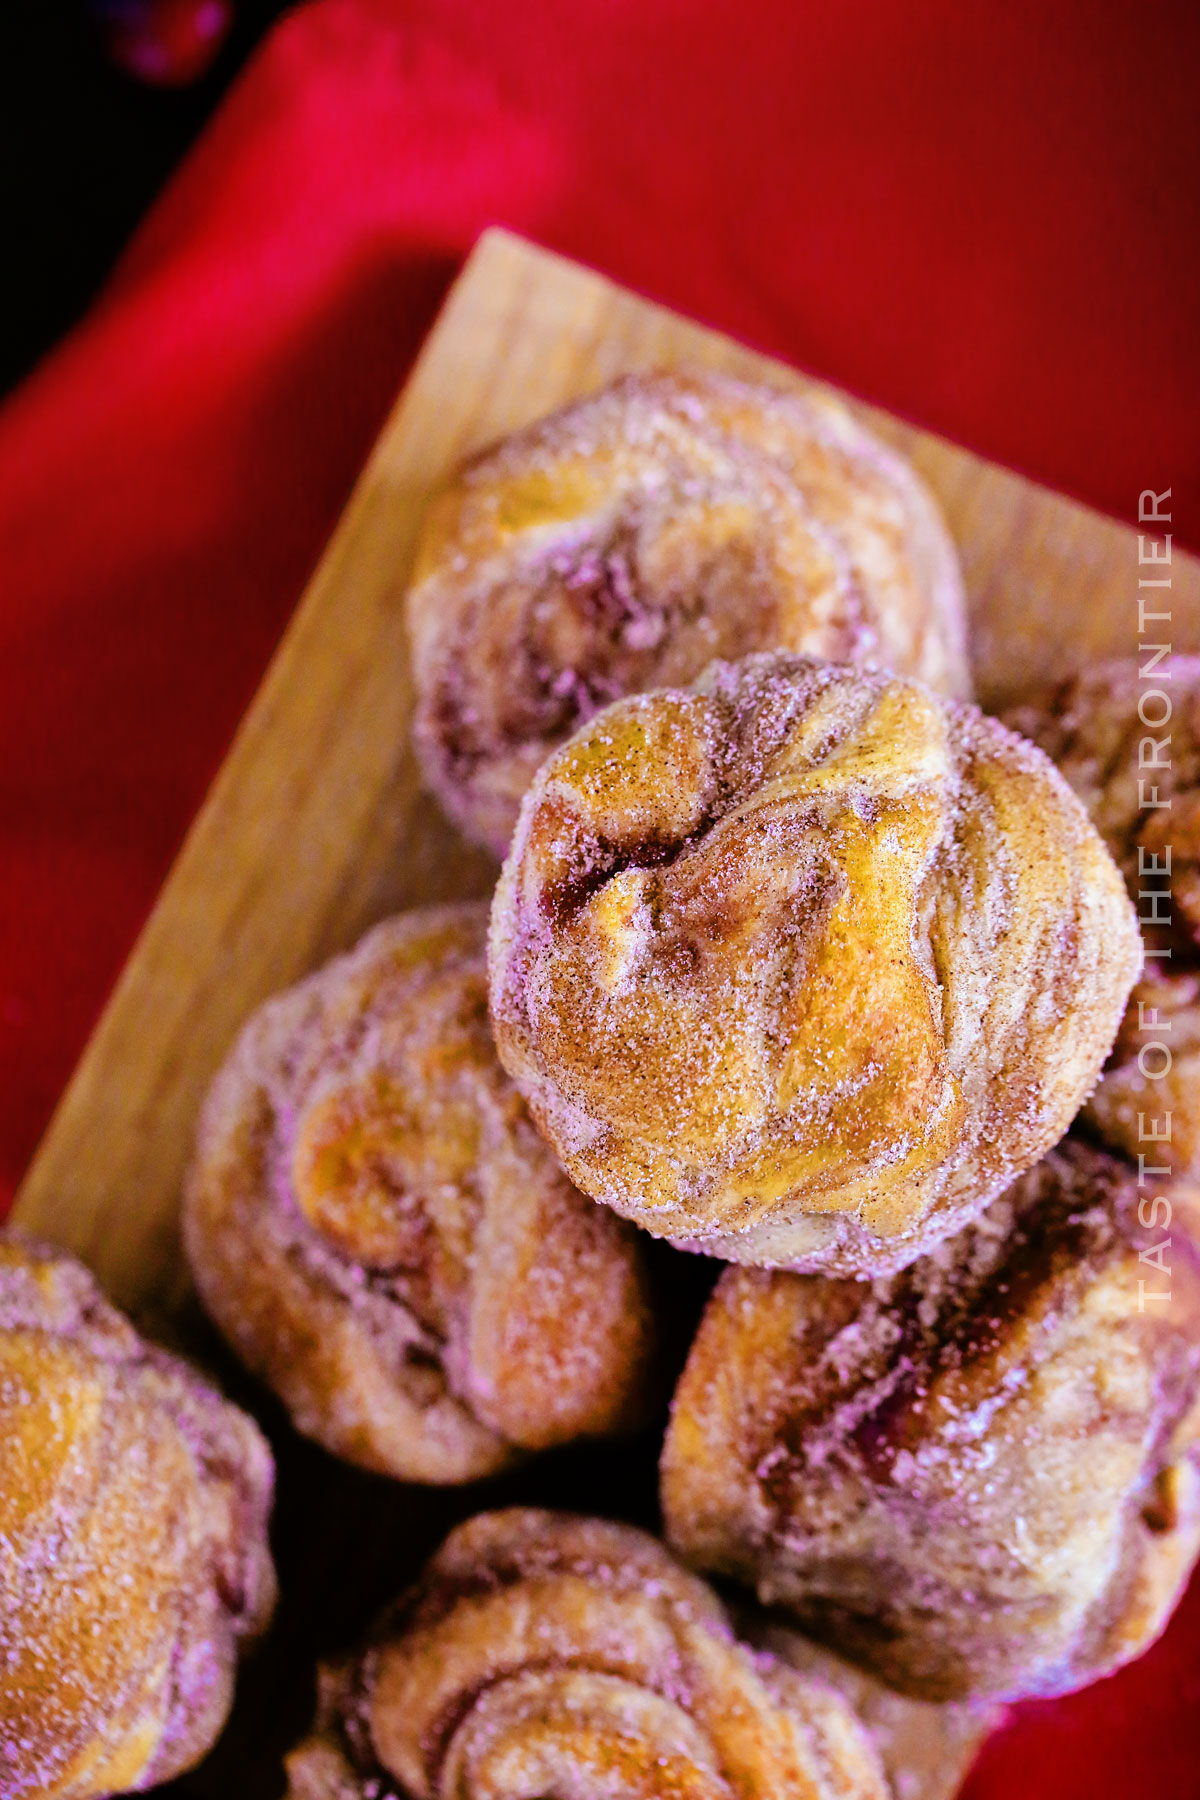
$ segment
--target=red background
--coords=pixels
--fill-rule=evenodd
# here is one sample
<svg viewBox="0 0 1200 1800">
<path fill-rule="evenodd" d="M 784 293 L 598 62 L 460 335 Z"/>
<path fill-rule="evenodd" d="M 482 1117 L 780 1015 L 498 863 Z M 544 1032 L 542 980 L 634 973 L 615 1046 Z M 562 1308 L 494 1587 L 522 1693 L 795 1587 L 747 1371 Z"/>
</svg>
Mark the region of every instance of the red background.
<svg viewBox="0 0 1200 1800">
<path fill-rule="evenodd" d="M 1174 486 L 1177 533 L 1195 542 L 1200 449 L 1200 184 L 1196 181 L 1200 8 L 1011 1 L 990 8 L 930 1 L 534 0 L 314 0 L 277 28 L 143 228 L 93 314 L 0 411 L 0 1207 L 15 1185 L 450 277 L 481 227 L 501 220 L 676 306 L 1126 518 L 1141 488 Z M 1027 1709 L 984 1757 L 971 1800 L 1200 1795 L 1200 1596 L 1195 1593 L 1163 1645 L 1122 1677 L 1059 1706 Z"/>
</svg>

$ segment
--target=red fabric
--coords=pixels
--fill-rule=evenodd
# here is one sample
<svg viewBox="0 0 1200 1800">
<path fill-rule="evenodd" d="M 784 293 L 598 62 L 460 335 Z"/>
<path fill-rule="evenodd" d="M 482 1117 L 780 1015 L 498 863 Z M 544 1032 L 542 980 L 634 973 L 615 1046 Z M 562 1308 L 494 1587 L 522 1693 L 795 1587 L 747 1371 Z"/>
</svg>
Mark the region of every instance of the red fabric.
<svg viewBox="0 0 1200 1800">
<path fill-rule="evenodd" d="M 17 1180 L 451 275 L 480 228 L 497 220 L 1127 518 L 1142 487 L 1174 486 L 1177 532 L 1195 542 L 1200 449 L 1200 187 L 1194 179 L 1198 10 L 1032 0 L 978 8 L 953 0 L 763 0 L 526 0 L 316 0 L 277 29 L 141 232 L 94 313 L 0 413 L 0 1202 Z M 1200 1795 L 1193 1736 L 1200 1693 L 1200 1595 L 1137 1669 L 1067 1704 L 1031 1710 L 986 1756 L 972 1798 Z"/>
</svg>

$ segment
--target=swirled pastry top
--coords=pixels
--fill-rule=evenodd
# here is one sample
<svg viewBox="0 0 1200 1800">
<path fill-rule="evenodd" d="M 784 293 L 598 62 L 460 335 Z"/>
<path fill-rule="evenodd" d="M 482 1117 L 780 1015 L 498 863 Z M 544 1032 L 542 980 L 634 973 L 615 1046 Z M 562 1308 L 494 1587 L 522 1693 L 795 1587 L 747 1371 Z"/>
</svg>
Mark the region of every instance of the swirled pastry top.
<svg viewBox="0 0 1200 1800">
<path fill-rule="evenodd" d="M 485 951 L 487 908 L 481 904 L 424 909 L 383 922 L 351 952 L 267 1004 L 250 1020 L 208 1098 L 185 1190 L 185 1238 L 201 1297 L 234 1348 L 282 1396 L 299 1428 L 337 1454 L 404 1479 L 447 1482 L 473 1479 L 531 1451 L 581 1435 L 605 1435 L 635 1422 L 645 1402 L 652 1323 L 636 1233 L 573 1189 L 495 1058 L 487 1021 Z"/>
<path fill-rule="evenodd" d="M 1139 1183 L 1135 1167 L 1070 1137 L 996 1200 L 979 1221 L 897 1275 L 871 1283 L 731 1268 L 717 1285 L 677 1390 L 662 1460 L 662 1496 L 669 1541 L 694 1565 L 753 1582 L 763 1602 L 778 1606 L 901 1691 L 929 1699 L 1057 1693 L 1087 1684 L 1141 1653 L 1164 1627 L 1200 1550 L 1200 1261 L 1196 1189 Z"/>
<path fill-rule="evenodd" d="M 717 1597 L 649 1537 L 628 1527 L 525 1508 L 475 1518 L 450 1536 L 415 1591 L 383 1624 L 364 1652 L 323 1672 L 317 1730 L 288 1758 L 289 1800 L 360 1800 L 382 1793 L 423 1800 L 531 1800 L 536 1796 L 598 1796 L 618 1800 L 886 1800 L 887 1790 L 873 1746 L 849 1707 L 833 1689 L 737 1642 Z"/>
<path fill-rule="evenodd" d="M 610 706 L 545 763 L 527 797 L 492 908 L 490 999 L 498 1053 L 578 1186 L 655 1233 L 734 1260 L 862 1275 L 900 1266 L 964 1222 L 1062 1135 L 1099 1073 L 1141 958 L 1137 927 L 1118 873 L 1077 800 L 1042 754 L 981 714 L 900 677 L 778 653 L 712 667 L 695 687 L 632 698 Z"/>
<path fill-rule="evenodd" d="M 961 583 L 955 551 L 932 499 L 908 465 L 828 397 L 754 387 L 726 376 L 635 375 L 511 437 L 473 461 L 432 505 L 422 533 L 408 605 L 417 695 L 416 740 L 427 778 L 451 815 L 469 834 L 504 854 L 522 794 L 544 756 L 605 703 L 633 692 L 692 681 L 711 659 L 782 647 L 832 658 L 879 661 L 959 696 L 968 692 Z"/>
<path fill-rule="evenodd" d="M 269 1451 L 257 1428 L 183 1363 L 150 1345 L 104 1300 L 89 1273 L 71 1258 L 9 1235 L 0 1237 L 0 1790 L 7 1800 L 81 1800 L 153 1786 L 194 1765 L 214 1741 L 228 1712 L 239 1645 L 264 1628 L 274 1600 L 274 1578 L 266 1537 L 273 1478 Z"/>
</svg>

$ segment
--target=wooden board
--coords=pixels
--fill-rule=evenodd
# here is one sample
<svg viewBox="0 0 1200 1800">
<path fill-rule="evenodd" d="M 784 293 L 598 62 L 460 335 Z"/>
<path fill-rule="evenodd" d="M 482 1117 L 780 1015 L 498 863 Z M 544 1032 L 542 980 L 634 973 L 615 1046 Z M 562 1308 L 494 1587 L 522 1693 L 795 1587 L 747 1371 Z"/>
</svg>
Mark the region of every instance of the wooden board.
<svg viewBox="0 0 1200 1800">
<path fill-rule="evenodd" d="M 467 452 L 634 367 L 701 365 L 803 387 L 804 377 L 615 287 L 609 282 L 498 230 L 484 235 L 459 279 L 387 425 L 16 1198 L 16 1220 L 84 1256 L 115 1299 L 157 1330 L 196 1339 L 178 1236 L 177 1200 L 194 1121 L 205 1087 L 248 1011 L 392 910 L 433 899 L 487 893 L 495 867 L 460 842 L 420 790 L 409 744 L 410 695 L 400 603 L 425 496 Z M 1038 679 L 1103 654 L 1131 654 L 1137 645 L 1137 534 L 867 406 L 855 407 L 871 425 L 907 453 L 940 497 L 962 555 L 970 595 L 975 676 L 982 701 L 994 704 Z M 481 1495 L 423 1495 L 345 1475 L 287 1437 L 275 1418 L 285 1473 L 304 1502 L 285 1496 L 280 1513 L 285 1578 L 290 1554 L 307 1587 L 287 1600 L 292 1661 L 277 1680 L 269 1657 L 246 1685 L 241 1732 L 188 1792 L 235 1792 L 275 1792 L 275 1728 L 262 1725 L 282 1682 L 289 1717 L 302 1716 L 304 1679 L 296 1659 L 344 1634 L 449 1522 L 482 1503 Z M 1200 649 L 1200 562 L 1175 557 L 1170 635 L 1177 649 Z M 540 1476 L 487 1492 L 545 1499 L 591 1491 L 587 1457 L 539 1465 Z M 370 1573 L 347 1582 L 342 1548 L 366 1541 L 394 1534 Z M 320 1552 L 311 1541 L 312 1512 L 322 1513 Z M 247 1706 L 259 1727 L 246 1735 Z"/>
<path fill-rule="evenodd" d="M 497 229 L 482 239 L 454 289 L 380 440 L 16 1199 L 19 1221 L 82 1253 L 117 1300 L 134 1310 L 173 1304 L 183 1289 L 176 1221 L 179 1180 L 199 1099 L 243 1018 L 259 1000 L 345 945 L 387 911 L 444 896 L 487 893 L 494 872 L 486 858 L 465 848 L 420 791 L 408 741 L 409 692 L 400 602 L 425 496 L 467 452 L 634 367 L 700 364 L 802 386 L 803 377 Z M 1137 644 L 1137 533 L 868 407 L 855 409 L 908 454 L 939 496 L 961 551 L 970 596 L 975 680 L 985 705 L 1099 654 L 1130 654 Z M 1172 566 L 1173 641 L 1179 649 L 1200 649 L 1200 562 L 1178 555 Z"/>
</svg>

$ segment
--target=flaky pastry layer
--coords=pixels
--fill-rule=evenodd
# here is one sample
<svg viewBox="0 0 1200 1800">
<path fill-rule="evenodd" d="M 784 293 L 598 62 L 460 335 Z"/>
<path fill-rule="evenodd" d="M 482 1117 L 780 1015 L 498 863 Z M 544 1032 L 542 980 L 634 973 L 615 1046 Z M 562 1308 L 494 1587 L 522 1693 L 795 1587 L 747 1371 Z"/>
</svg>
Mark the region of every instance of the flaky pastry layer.
<svg viewBox="0 0 1200 1800">
<path fill-rule="evenodd" d="M 0 1234 L 0 1787 L 6 1800 L 84 1800 L 151 1787 L 193 1766 L 212 1745 L 230 1708 L 237 1655 L 264 1629 L 274 1603 L 275 1583 L 266 1535 L 274 1479 L 270 1453 L 256 1426 L 180 1360 L 148 1344 L 102 1296 L 89 1272 L 74 1259 L 11 1234 Z"/>
<path fill-rule="evenodd" d="M 1114 1048 L 1086 1110 L 1089 1120 L 1110 1144 L 1132 1157 L 1143 1153 L 1150 1164 L 1190 1175 L 1200 1174 L 1200 657 L 1175 656 L 1158 661 L 1151 649 L 1141 659 L 1096 664 L 1013 707 L 1006 720 L 1045 750 L 1079 796 L 1121 868 L 1143 924 L 1146 958 L 1143 974 L 1134 987 Z"/>
<path fill-rule="evenodd" d="M 996 1200 L 980 1221 L 898 1275 L 871 1283 L 733 1269 L 717 1285 L 676 1393 L 662 1460 L 662 1498 L 669 1541 L 695 1566 L 750 1581 L 761 1597 L 902 1692 L 933 1700 L 1054 1694 L 1089 1683 L 1141 1653 L 1162 1630 L 1200 1550 L 1200 1264 L 1194 1189 L 1138 1190 L 1136 1169 L 1070 1138 Z"/>
<path fill-rule="evenodd" d="M 528 795 L 492 907 L 489 996 L 498 1053 L 578 1186 L 657 1235 L 739 1262 L 861 1275 L 896 1269 L 966 1222 L 1063 1134 L 1100 1073 L 1141 959 L 1137 926 L 1119 874 L 1080 804 L 1041 752 L 980 713 L 897 676 L 780 653 L 713 665 L 696 685 L 615 702 L 543 765 Z"/>
<path fill-rule="evenodd" d="M 635 1423 L 645 1406 L 652 1323 L 636 1234 L 572 1188 L 496 1060 L 486 1019 L 485 905 L 424 909 L 383 922 L 349 953 L 265 1005 L 248 1023 L 208 1098 L 186 1187 L 184 1237 L 204 1304 L 241 1357 L 281 1395 L 300 1430 L 349 1460 L 412 1481 L 453 1482 L 477 1478 L 527 1453 L 583 1435 L 606 1435 Z"/>
<path fill-rule="evenodd" d="M 387 1792 L 409 1800 L 529 1800 L 550 1795 L 604 1796 L 606 1800 L 861 1800 L 887 1800 L 885 1780 L 870 1738 L 834 1687 L 738 1642 L 717 1597 L 649 1537 L 631 1527 L 529 1509 L 479 1515 L 453 1533 L 432 1561 L 416 1590 L 387 1618 L 364 1651 L 323 1670 L 315 1732 L 288 1758 L 289 1800 L 359 1800 Z"/>
<path fill-rule="evenodd" d="M 961 697 L 968 693 L 962 588 L 955 551 L 933 500 L 909 466 L 830 397 L 780 392 L 712 373 L 633 375 L 509 438 L 471 462 L 430 506 L 407 603 L 417 698 L 416 741 L 427 779 L 453 818 L 473 837 L 504 855 L 524 790 L 544 757 L 607 702 L 631 693 L 690 682 L 712 660 L 780 647 L 832 658 L 881 662 Z"/>
</svg>

